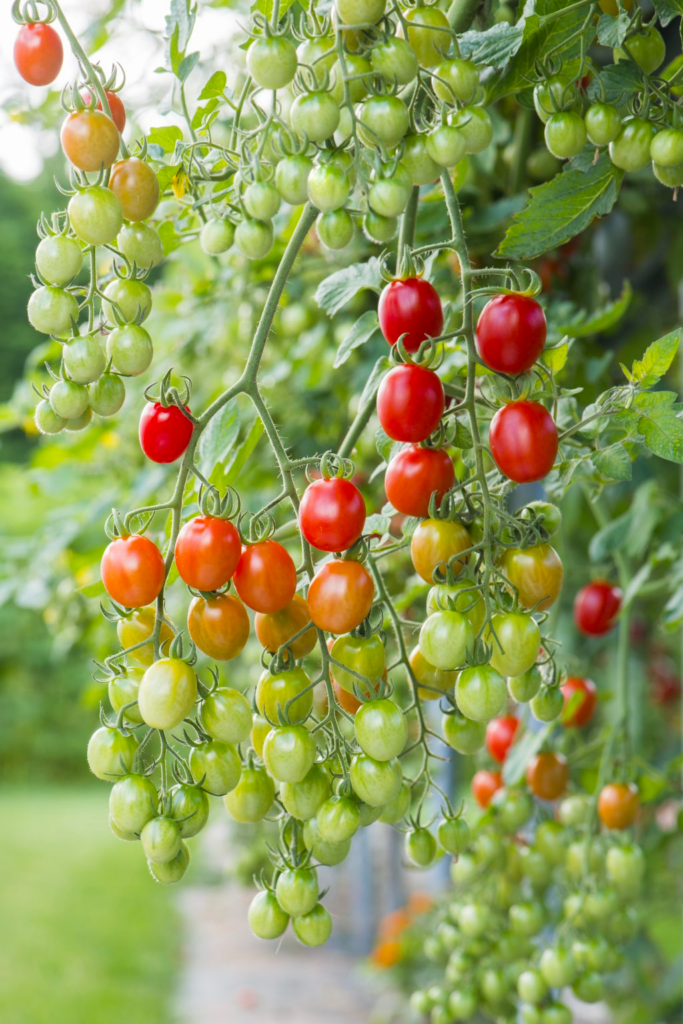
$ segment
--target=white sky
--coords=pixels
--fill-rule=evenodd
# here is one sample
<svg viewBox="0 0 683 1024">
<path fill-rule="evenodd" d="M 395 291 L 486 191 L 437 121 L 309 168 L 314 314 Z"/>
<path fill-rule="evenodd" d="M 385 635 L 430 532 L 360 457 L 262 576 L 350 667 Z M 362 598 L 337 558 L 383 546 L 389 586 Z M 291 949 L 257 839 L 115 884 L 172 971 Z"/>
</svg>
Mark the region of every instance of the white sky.
<svg viewBox="0 0 683 1024">
<path fill-rule="evenodd" d="M 171 77 L 154 74 L 154 69 L 162 64 L 164 19 L 169 10 L 170 0 L 140 0 L 127 4 L 110 39 L 94 56 L 108 74 L 114 61 L 120 63 L 126 70 L 126 84 L 121 94 L 130 119 L 131 111 L 143 130 L 177 121 L 176 116 L 160 114 L 161 100 L 168 92 Z M 42 103 L 46 90 L 29 85 L 20 78 L 14 66 L 12 51 L 18 28 L 12 19 L 9 0 L 0 0 L 0 127 L 0 169 L 17 179 L 28 180 L 39 174 L 44 156 L 52 155 L 58 148 L 58 132 L 51 130 L 47 132 L 13 121 L 5 107 L 25 109 Z M 239 19 L 235 13 L 225 8 L 214 10 L 200 0 L 197 22 L 189 49 L 201 51 L 211 71 L 221 67 L 232 82 L 229 41 Z M 109 0 L 62 0 L 62 9 L 77 35 L 109 4 Z M 62 36 L 65 50 L 64 65 L 53 87 L 61 92 L 62 87 L 75 78 L 77 66 L 66 41 Z M 200 89 L 208 75 L 200 66 L 193 71 L 187 86 L 189 96 Z M 131 138 L 127 129 L 124 137 Z"/>
</svg>

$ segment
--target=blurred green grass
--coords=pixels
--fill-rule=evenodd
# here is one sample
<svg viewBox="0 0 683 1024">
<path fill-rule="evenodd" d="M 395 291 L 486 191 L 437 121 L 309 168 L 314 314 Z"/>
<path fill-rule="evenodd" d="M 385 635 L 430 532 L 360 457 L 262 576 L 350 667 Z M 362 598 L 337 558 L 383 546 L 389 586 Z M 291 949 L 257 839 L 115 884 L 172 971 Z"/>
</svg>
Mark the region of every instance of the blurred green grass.
<svg viewBox="0 0 683 1024">
<path fill-rule="evenodd" d="M 139 846 L 115 840 L 108 827 L 105 786 L 87 788 L 44 787 L 0 789 L 0 820 L 3 826 L 0 847 L 0 900 L 3 940 L 0 944 L 0 1020 L 5 1024 L 167 1024 L 172 1017 L 170 1006 L 179 959 L 178 922 L 170 891 L 152 882 Z"/>
</svg>

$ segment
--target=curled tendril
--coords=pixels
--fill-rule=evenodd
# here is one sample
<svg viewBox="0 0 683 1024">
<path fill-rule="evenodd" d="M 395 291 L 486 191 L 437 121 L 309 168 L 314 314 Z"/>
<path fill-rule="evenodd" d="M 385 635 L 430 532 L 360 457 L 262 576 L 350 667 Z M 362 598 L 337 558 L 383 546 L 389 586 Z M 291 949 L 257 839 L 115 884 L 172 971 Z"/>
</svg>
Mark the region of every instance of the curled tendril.
<svg viewBox="0 0 683 1024">
<path fill-rule="evenodd" d="M 48 24 L 54 21 L 56 17 L 56 11 L 52 4 L 47 0 L 15 0 L 11 9 L 11 14 L 14 21 L 20 25 L 41 23 Z M 41 16 L 40 11 L 41 7 L 45 7 L 45 14 Z"/>
<path fill-rule="evenodd" d="M 341 560 L 346 561 L 356 561 L 362 564 L 366 561 L 369 555 L 369 546 L 366 537 L 362 537 L 350 548 L 341 554 Z"/>
<path fill-rule="evenodd" d="M 273 517 L 268 512 L 257 514 L 247 510 L 239 514 L 238 523 L 238 530 L 244 543 L 249 544 L 261 543 L 271 538 L 275 528 L 275 523 Z"/>
<path fill-rule="evenodd" d="M 241 500 L 237 491 L 229 485 L 222 497 L 218 489 L 212 486 L 205 488 L 201 486 L 199 494 L 198 503 L 201 514 L 208 517 L 226 519 L 232 519 L 240 515 Z"/>
<path fill-rule="evenodd" d="M 172 376 L 172 368 L 170 368 L 160 383 L 159 397 L 154 397 L 154 390 L 158 382 L 155 382 L 144 389 L 144 395 L 147 401 L 161 404 L 165 408 L 171 405 L 175 405 L 185 412 L 185 407 L 190 399 L 192 383 L 190 378 L 186 376 L 180 376 L 183 383 L 183 392 L 182 396 L 176 387 L 171 384 Z"/>
<path fill-rule="evenodd" d="M 345 479 L 350 479 L 356 470 L 352 460 L 338 456 L 334 451 L 327 451 L 321 457 L 319 465 L 320 476 L 324 479 L 340 478 Z M 308 465 L 305 471 L 307 478 L 312 482 L 316 477 L 313 465 Z"/>
</svg>

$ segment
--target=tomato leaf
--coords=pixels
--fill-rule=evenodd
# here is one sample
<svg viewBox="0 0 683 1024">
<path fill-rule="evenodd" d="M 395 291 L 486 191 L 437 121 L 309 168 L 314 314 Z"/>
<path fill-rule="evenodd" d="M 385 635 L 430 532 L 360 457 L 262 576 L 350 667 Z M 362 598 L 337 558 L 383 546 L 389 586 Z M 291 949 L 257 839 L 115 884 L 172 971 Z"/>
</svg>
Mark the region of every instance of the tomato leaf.
<svg viewBox="0 0 683 1024">
<path fill-rule="evenodd" d="M 615 443 L 607 448 L 594 453 L 591 457 L 596 468 L 605 476 L 617 480 L 630 480 L 632 476 L 632 465 L 628 453 L 621 443 Z"/>
<path fill-rule="evenodd" d="M 545 349 L 541 355 L 541 359 L 545 366 L 554 374 L 559 373 L 564 367 L 567 361 L 570 347 L 568 342 L 566 342 L 552 348 Z"/>
<path fill-rule="evenodd" d="M 380 262 L 379 258 L 373 257 L 366 262 L 351 265 L 336 272 L 325 279 L 319 284 L 314 297 L 317 304 L 332 317 L 363 289 L 370 289 L 379 293 L 383 286 Z"/>
<path fill-rule="evenodd" d="M 182 141 L 183 137 L 182 131 L 178 126 L 172 125 L 155 128 L 152 128 L 148 134 L 147 139 L 149 144 L 160 146 L 164 152 L 171 152 L 174 150 L 176 143 Z"/>
<path fill-rule="evenodd" d="M 477 64 L 489 66 L 495 68 L 504 68 L 518 51 L 524 40 L 526 19 L 523 14 L 516 24 L 499 23 L 484 31 L 469 31 L 461 35 L 458 40 L 461 56 L 472 61 Z"/>
<path fill-rule="evenodd" d="M 391 362 L 388 356 L 381 356 L 375 364 L 366 382 L 360 397 L 359 406 L 361 408 L 365 406 L 374 396 L 384 375 L 391 367 Z"/>
<path fill-rule="evenodd" d="M 460 449 L 471 449 L 473 446 L 473 438 L 470 430 L 460 419 L 456 419 L 456 426 L 453 444 Z"/>
<path fill-rule="evenodd" d="M 629 282 L 625 280 L 622 292 L 619 298 L 606 304 L 592 313 L 587 313 L 581 309 L 571 322 L 562 324 L 557 330 L 574 338 L 590 336 L 608 331 L 618 324 L 629 308 L 632 297 L 632 290 Z"/>
<path fill-rule="evenodd" d="M 597 37 L 601 45 L 614 48 L 621 46 L 630 27 L 631 19 L 629 15 L 626 11 L 622 11 L 616 16 L 608 14 L 603 14 L 599 19 L 597 27 Z"/>
<path fill-rule="evenodd" d="M 640 394 L 636 398 L 634 403 L 643 413 L 638 421 L 638 431 L 642 436 L 647 447 L 653 454 L 672 462 L 683 464 L 683 420 L 679 417 L 683 409 L 683 404 L 677 403 L 675 392 L 660 392 Z"/>
<path fill-rule="evenodd" d="M 364 344 L 381 336 L 376 310 L 364 312 L 351 328 L 339 347 L 333 365 L 335 369 L 342 365 L 349 357 L 352 351 Z"/>
<path fill-rule="evenodd" d="M 636 64 L 631 61 L 623 61 L 616 64 L 609 64 L 590 84 L 587 91 L 588 98 L 595 102 L 604 102 L 618 106 L 623 105 L 642 88 L 642 74 Z"/>
<path fill-rule="evenodd" d="M 672 364 L 679 347 L 681 330 L 678 328 L 662 338 L 649 345 L 641 360 L 634 360 L 629 379 L 648 387 L 652 386 L 664 376 Z"/>
<path fill-rule="evenodd" d="M 653 5 L 661 24 L 665 27 L 677 17 L 683 16 L 683 4 L 682 0 L 653 0 Z"/>
<path fill-rule="evenodd" d="M 221 71 L 216 71 L 207 81 L 198 98 L 200 100 L 205 100 L 218 97 L 222 95 L 226 87 L 227 79 L 225 72 Z"/>
<path fill-rule="evenodd" d="M 516 215 L 497 252 L 497 256 L 514 259 L 526 259 L 535 257 L 560 246 L 589 226 L 595 218 L 603 216 L 611 210 L 618 196 L 623 173 L 614 167 L 608 157 L 604 155 L 588 172 L 572 168 L 558 175 L 549 182 L 530 190 L 530 201 L 523 211 Z"/>
</svg>

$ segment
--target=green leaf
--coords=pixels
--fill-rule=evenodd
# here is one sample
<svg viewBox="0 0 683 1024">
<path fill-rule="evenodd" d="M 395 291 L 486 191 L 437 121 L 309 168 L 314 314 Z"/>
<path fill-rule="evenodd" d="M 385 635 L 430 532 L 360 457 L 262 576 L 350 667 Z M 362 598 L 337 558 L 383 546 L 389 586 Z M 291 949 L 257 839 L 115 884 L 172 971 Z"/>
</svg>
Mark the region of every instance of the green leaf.
<svg viewBox="0 0 683 1024">
<path fill-rule="evenodd" d="M 375 445 L 378 453 L 384 462 L 388 463 L 392 453 L 396 444 L 384 431 L 380 426 L 375 433 Z"/>
<path fill-rule="evenodd" d="M 390 516 L 384 514 L 376 513 L 367 517 L 363 530 L 364 535 L 377 534 L 383 537 L 390 532 L 391 520 Z"/>
<path fill-rule="evenodd" d="M 477 64 L 489 66 L 495 68 L 504 68 L 518 51 L 524 39 L 525 31 L 525 21 L 523 17 L 515 24 L 499 23 L 484 31 L 469 31 L 460 36 L 458 41 L 462 57 L 471 60 Z"/>
<path fill-rule="evenodd" d="M 641 360 L 635 360 L 632 367 L 631 380 L 641 383 L 647 378 L 654 377 L 652 384 L 656 383 L 666 374 L 674 359 L 679 348 L 681 331 L 679 327 L 667 335 L 651 344 L 647 349 Z"/>
<path fill-rule="evenodd" d="M 221 71 L 216 71 L 208 80 L 198 97 L 199 101 L 219 97 L 222 95 L 226 87 L 227 79 L 225 72 Z"/>
<path fill-rule="evenodd" d="M 107 594 L 101 579 L 96 582 L 82 587 L 77 588 L 77 592 L 88 598 L 91 598 Z"/>
<path fill-rule="evenodd" d="M 259 12 L 265 16 L 269 21 L 272 17 L 274 7 L 273 0 L 256 0 L 251 6 L 251 13 Z M 280 19 L 293 6 L 294 0 L 281 0 L 279 7 L 279 13 Z M 303 3 L 299 0 L 300 4 L 305 10 L 309 9 L 309 4 Z"/>
<path fill-rule="evenodd" d="M 653 454 L 672 462 L 683 464 L 683 421 L 680 417 L 683 406 L 675 403 L 677 396 L 671 392 L 640 393 L 634 403 L 641 411 L 645 406 L 646 410 L 638 421 L 638 432 L 643 438 L 646 446 Z M 646 403 L 640 401 L 645 398 L 652 400 Z"/>
<path fill-rule="evenodd" d="M 210 480 L 218 466 L 222 466 L 226 457 L 238 440 L 240 431 L 239 409 L 236 399 L 232 399 L 212 418 L 200 438 L 197 451 L 197 464 L 202 474 Z"/>
<path fill-rule="evenodd" d="M 244 437 L 239 444 L 234 446 L 224 462 L 223 487 L 232 484 L 237 480 L 242 469 L 254 451 L 264 431 L 263 423 L 259 417 L 255 416 Z"/>
<path fill-rule="evenodd" d="M 606 304 L 591 314 L 580 310 L 571 322 L 563 324 L 558 327 L 559 331 L 574 338 L 586 337 L 605 332 L 616 326 L 626 313 L 630 305 L 632 297 L 632 290 L 629 282 L 625 280 L 620 298 Z"/>
<path fill-rule="evenodd" d="M 683 16 L 683 0 L 653 0 L 653 5 L 661 24 L 665 27 L 677 17 Z"/>
<path fill-rule="evenodd" d="M 379 293 L 383 286 L 379 258 L 371 257 L 367 262 L 354 264 L 334 273 L 320 283 L 314 296 L 316 303 L 332 317 L 363 289 L 370 289 Z"/>
<path fill-rule="evenodd" d="M 511 786 L 520 782 L 524 776 L 529 762 L 542 748 L 556 723 L 550 722 L 537 731 L 527 731 L 518 742 L 514 743 L 505 760 L 503 771 L 503 778 L 506 785 Z"/>
<path fill-rule="evenodd" d="M 591 457 L 595 466 L 603 475 L 616 480 L 630 480 L 632 476 L 632 465 L 628 453 L 621 443 L 616 443 L 603 450 L 594 453 Z"/>
<path fill-rule="evenodd" d="M 456 419 L 456 426 L 453 444 L 460 449 L 471 449 L 473 446 L 473 438 L 469 428 L 460 419 Z"/>
<path fill-rule="evenodd" d="M 636 64 L 631 61 L 622 61 L 615 64 L 608 65 L 590 84 L 587 91 L 588 97 L 595 102 L 605 102 L 619 107 L 623 105 L 642 88 L 642 74 Z M 604 90 L 604 99 L 601 89 Z"/>
<path fill-rule="evenodd" d="M 621 11 L 617 16 L 604 14 L 599 18 L 597 28 L 597 37 L 601 45 L 608 47 L 615 48 L 620 47 L 624 40 L 629 29 L 631 21 L 629 14 L 625 11 Z"/>
<path fill-rule="evenodd" d="M 359 408 L 362 408 L 372 399 L 378 388 L 381 380 L 384 375 L 391 367 L 391 360 L 386 356 L 381 356 L 376 362 L 366 382 L 360 397 Z"/>
<path fill-rule="evenodd" d="M 349 357 L 353 350 L 370 341 L 381 336 L 376 310 L 364 312 L 351 328 L 339 347 L 333 365 L 335 369 L 342 365 Z"/>
<path fill-rule="evenodd" d="M 541 356 L 541 359 L 545 366 L 554 374 L 559 373 L 564 367 L 567 361 L 570 347 L 568 341 L 557 346 L 544 350 Z"/>
<path fill-rule="evenodd" d="M 589 546 L 589 556 L 593 562 L 601 562 L 611 557 L 616 550 L 620 550 L 635 558 L 642 557 L 646 551 L 653 533 L 662 518 L 662 505 L 656 500 L 657 486 L 656 481 L 648 481 L 637 489 L 630 507 L 627 512 L 613 520 L 594 535 Z"/>
<path fill-rule="evenodd" d="M 516 216 L 497 252 L 497 256 L 514 259 L 531 259 L 560 246 L 589 226 L 595 218 L 603 216 L 611 210 L 618 196 L 623 173 L 614 167 L 608 157 L 604 155 L 587 173 L 573 168 L 558 175 L 549 182 L 530 190 L 530 201 L 524 210 Z"/>
<path fill-rule="evenodd" d="M 181 164 L 164 164 L 157 173 L 157 177 L 159 182 L 160 192 L 163 195 L 166 190 L 170 185 L 177 172 L 180 168 Z"/>
<path fill-rule="evenodd" d="M 199 52 L 193 52 L 182 59 L 178 67 L 177 76 L 182 83 L 186 82 L 192 72 L 198 63 L 200 58 Z"/>
<path fill-rule="evenodd" d="M 170 125 L 151 129 L 147 137 L 149 143 L 160 146 L 165 152 L 171 152 L 174 150 L 176 143 L 182 141 L 183 137 L 182 131 L 178 126 Z"/>
</svg>

